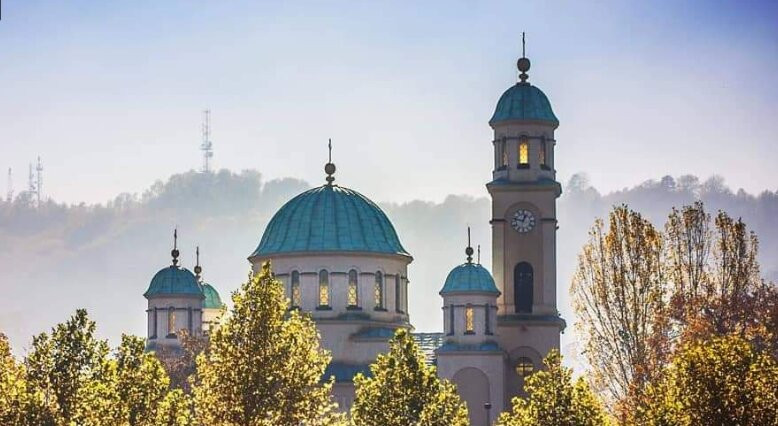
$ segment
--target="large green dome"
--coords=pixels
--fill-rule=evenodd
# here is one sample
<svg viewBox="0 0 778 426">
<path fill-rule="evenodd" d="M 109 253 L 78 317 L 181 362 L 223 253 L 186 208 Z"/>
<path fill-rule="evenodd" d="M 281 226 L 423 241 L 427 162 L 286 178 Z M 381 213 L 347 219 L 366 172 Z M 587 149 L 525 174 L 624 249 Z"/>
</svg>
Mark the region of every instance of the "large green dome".
<svg viewBox="0 0 778 426">
<path fill-rule="evenodd" d="M 383 211 L 373 202 L 358 192 L 336 185 L 325 185 L 307 191 L 295 197 L 284 205 L 274 216 L 269 223 L 256 250 L 252 253 L 251 257 L 306 252 L 363 252 L 393 254 L 410 256 L 402 246 L 393 226 Z"/>
<path fill-rule="evenodd" d="M 494 114 L 489 123 L 491 126 L 501 122 L 521 120 L 522 121 L 537 121 L 546 122 L 557 126 L 559 122 L 552 109 L 550 102 L 544 93 L 536 87 L 528 83 L 518 83 L 505 91 L 498 101 Z"/>
<path fill-rule="evenodd" d="M 439 294 L 443 295 L 453 293 L 490 293 L 499 295 L 500 293 L 496 286 L 493 278 L 489 271 L 479 264 L 468 262 L 454 268 L 447 277 L 444 285 Z"/>
<path fill-rule="evenodd" d="M 148 290 L 143 294 L 146 298 L 157 295 L 193 295 L 202 297 L 203 293 L 194 274 L 187 269 L 172 265 L 164 268 L 155 274 L 151 281 Z"/>
</svg>

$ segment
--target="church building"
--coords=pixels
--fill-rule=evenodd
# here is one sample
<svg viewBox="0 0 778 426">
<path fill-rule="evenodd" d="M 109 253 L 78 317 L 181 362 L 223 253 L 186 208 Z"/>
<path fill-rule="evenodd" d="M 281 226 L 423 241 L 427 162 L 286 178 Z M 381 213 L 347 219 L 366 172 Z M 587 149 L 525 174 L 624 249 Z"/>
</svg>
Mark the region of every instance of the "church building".
<svg viewBox="0 0 778 426">
<path fill-rule="evenodd" d="M 485 185 L 492 200 L 491 217 L 482 219 L 492 224 L 492 268 L 473 262 L 473 247 L 465 248 L 465 261 L 453 268 L 447 277 L 441 277 L 441 302 L 444 330 L 439 333 L 419 333 L 413 334 L 441 376 L 454 382 L 468 408 L 472 425 L 486 425 L 510 406 L 511 397 L 522 394 L 524 378 L 542 366 L 541 360 L 550 350 L 559 348 L 561 331 L 566 327 L 556 307 L 556 200 L 561 193 L 554 166 L 555 130 L 559 123 L 544 92 L 528 82 L 529 59 L 523 56 L 518 61 L 519 81 L 503 93 L 489 122 L 493 132 L 492 180 Z M 309 313 L 319 329 L 323 347 L 332 352 L 332 361 L 324 375 L 335 377 L 334 395 L 342 410 L 349 410 L 354 398 L 353 377 L 359 372 L 370 375 L 369 367 L 378 354 L 388 350 L 388 342 L 397 328 L 413 328 L 408 312 L 408 297 L 430 297 L 414 292 L 408 269 L 414 258 L 403 246 L 389 218 L 373 201 L 356 191 L 336 183 L 336 168 L 331 160 L 325 165 L 326 183 L 293 197 L 271 218 L 256 248 L 247 258 L 256 272 L 270 259 L 276 277 L 284 284 L 292 308 Z M 216 322 L 221 302 L 215 288 L 203 282 L 199 260 L 194 274 L 178 265 L 178 250 L 174 247 L 172 264 L 156 274 L 144 296 L 148 299 L 148 348 L 176 347 L 178 330 L 201 333 Z"/>
</svg>

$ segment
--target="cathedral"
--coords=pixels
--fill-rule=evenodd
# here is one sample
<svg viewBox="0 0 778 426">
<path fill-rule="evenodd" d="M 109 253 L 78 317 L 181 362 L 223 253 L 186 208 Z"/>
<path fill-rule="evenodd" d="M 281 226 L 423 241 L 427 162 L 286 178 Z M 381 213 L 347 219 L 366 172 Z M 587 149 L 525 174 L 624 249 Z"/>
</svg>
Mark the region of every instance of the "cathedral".
<svg viewBox="0 0 778 426">
<path fill-rule="evenodd" d="M 490 222 L 492 230 L 492 260 L 490 269 L 473 260 L 473 248 L 466 246 L 464 262 L 453 267 L 447 277 L 441 277 L 439 291 L 444 330 L 439 333 L 418 333 L 413 335 L 436 367 L 439 376 L 452 381 L 467 404 L 472 425 L 486 425 L 510 406 L 511 397 L 522 394 L 524 378 L 542 366 L 541 360 L 550 350 L 559 348 L 561 331 L 566 327 L 556 307 L 556 200 L 561 193 L 554 166 L 555 131 L 559 123 L 544 92 L 528 82 L 529 60 L 524 55 L 518 60 L 519 80 L 501 95 L 489 123 L 494 135 L 491 143 L 494 154 L 492 180 L 486 184 L 492 203 Z M 310 314 L 319 329 L 323 346 L 333 355 L 324 377 L 335 376 L 334 395 L 342 410 L 349 410 L 354 397 L 353 377 L 358 373 L 370 374 L 369 367 L 379 353 L 388 350 L 388 342 L 397 328 L 413 328 L 408 312 L 408 297 L 424 296 L 414 292 L 408 269 L 414 258 L 403 246 L 388 216 L 372 201 L 360 193 L 335 182 L 336 166 L 330 161 L 325 166 L 326 184 L 301 193 L 287 202 L 270 220 L 255 250 L 247 257 L 255 272 L 270 259 L 276 276 L 284 285 L 292 307 Z M 177 331 L 185 329 L 192 333 L 204 333 L 217 321 L 222 303 L 215 288 L 203 281 L 199 261 L 193 273 L 177 265 L 178 251 L 174 243 L 173 264 L 157 272 L 144 295 L 148 301 L 148 348 L 177 347 Z"/>
</svg>

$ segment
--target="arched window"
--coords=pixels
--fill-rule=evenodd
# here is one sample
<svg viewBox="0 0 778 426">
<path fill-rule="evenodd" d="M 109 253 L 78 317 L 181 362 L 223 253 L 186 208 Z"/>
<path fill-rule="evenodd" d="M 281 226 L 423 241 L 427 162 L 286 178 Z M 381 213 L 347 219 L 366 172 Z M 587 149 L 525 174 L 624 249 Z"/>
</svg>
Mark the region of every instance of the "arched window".
<svg viewBox="0 0 778 426">
<path fill-rule="evenodd" d="M 516 368 L 516 372 L 519 376 L 523 378 L 528 376 L 534 372 L 534 364 L 530 358 L 522 357 L 517 360 Z"/>
<path fill-rule="evenodd" d="M 325 270 L 321 270 L 319 273 L 319 306 L 324 307 L 329 305 L 329 273 Z"/>
<path fill-rule="evenodd" d="M 171 306 L 168 309 L 168 333 L 167 337 L 176 337 L 176 317 L 175 308 Z"/>
<path fill-rule="evenodd" d="M 375 305 L 375 309 L 381 310 L 384 309 L 384 290 L 383 275 L 379 270 L 375 274 L 375 284 L 374 291 Z"/>
<path fill-rule="evenodd" d="M 528 262 L 520 262 L 515 266 L 514 273 L 514 299 L 515 311 L 518 313 L 532 313 L 533 297 L 533 268 Z"/>
<path fill-rule="evenodd" d="M 474 313 L 473 306 L 469 304 L 465 306 L 465 334 L 474 334 L 475 330 L 474 329 Z"/>
<path fill-rule="evenodd" d="M 291 308 L 299 308 L 301 305 L 300 275 L 298 271 L 293 271 L 291 274 L 291 283 L 290 287 L 291 299 Z"/>
<path fill-rule="evenodd" d="M 545 137 L 544 135 L 541 139 L 539 153 L 539 162 L 542 168 L 547 168 L 547 161 L 546 163 L 547 155 L 547 146 Z"/>
<path fill-rule="evenodd" d="M 505 139 L 503 138 L 501 145 L 502 149 L 501 158 L 502 165 L 501 163 L 501 168 L 507 168 L 508 164 L 508 156 L 507 143 Z"/>
<path fill-rule="evenodd" d="M 401 280 L 401 276 L 399 273 L 395 275 L 395 311 L 402 313 L 403 311 L 402 301 Z"/>
<path fill-rule="evenodd" d="M 349 271 L 348 278 L 348 285 L 347 302 L 349 307 L 359 307 L 358 292 L 358 275 L 357 271 L 353 269 Z"/>
<path fill-rule="evenodd" d="M 522 139 L 518 147 L 518 168 L 525 168 L 529 167 L 529 145 L 526 139 Z"/>
</svg>

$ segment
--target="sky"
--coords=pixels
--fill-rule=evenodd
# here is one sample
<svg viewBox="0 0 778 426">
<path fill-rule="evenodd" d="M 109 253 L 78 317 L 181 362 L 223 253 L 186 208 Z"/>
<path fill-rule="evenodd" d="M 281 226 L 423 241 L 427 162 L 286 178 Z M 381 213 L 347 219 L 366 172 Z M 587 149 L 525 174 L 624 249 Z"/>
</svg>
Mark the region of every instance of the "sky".
<svg viewBox="0 0 778 426">
<path fill-rule="evenodd" d="M 730 186 L 754 192 L 778 188 L 778 88 L 773 79 L 778 62 L 778 3 L 769 1 L 543 2 L 260 2 L 136 1 L 130 2 L 4 0 L 0 25 L 0 170 L 13 169 L 16 192 L 25 189 L 28 163 L 41 155 L 44 167 L 44 195 L 67 203 L 104 202 L 123 192 L 139 193 L 161 178 L 199 167 L 202 109 L 211 109 L 215 167 L 234 170 L 259 169 L 267 179 L 292 176 L 314 183 L 323 182 L 328 138 L 332 138 L 339 180 L 378 201 L 441 200 L 450 193 L 484 196 L 491 169 L 491 131 L 487 123 L 501 93 L 516 81 L 515 62 L 520 53 L 522 30 L 527 32 L 527 55 L 532 62 L 529 81 L 546 92 L 561 123 L 557 133 L 556 163 L 560 182 L 582 170 L 601 192 L 618 189 L 667 174 L 722 175 Z"/>
</svg>

